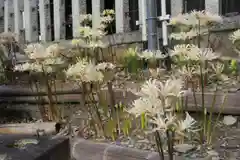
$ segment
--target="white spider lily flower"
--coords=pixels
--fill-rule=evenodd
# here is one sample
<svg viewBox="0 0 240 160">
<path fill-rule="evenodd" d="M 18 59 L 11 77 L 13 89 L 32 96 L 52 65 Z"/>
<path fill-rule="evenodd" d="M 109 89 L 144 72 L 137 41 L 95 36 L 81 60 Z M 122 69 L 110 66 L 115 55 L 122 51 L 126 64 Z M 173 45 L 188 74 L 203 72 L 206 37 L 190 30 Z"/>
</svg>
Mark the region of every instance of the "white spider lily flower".
<svg viewBox="0 0 240 160">
<path fill-rule="evenodd" d="M 193 118 L 190 116 L 188 112 L 186 112 L 186 115 L 185 120 L 182 121 L 181 119 L 178 123 L 177 131 L 180 133 L 184 132 L 185 131 L 191 131 L 193 128 L 195 124 L 196 126 L 197 121 Z"/>
<path fill-rule="evenodd" d="M 216 53 L 210 48 L 205 48 L 201 49 L 194 45 L 190 44 L 184 45 L 186 44 L 181 44 L 183 45 L 179 45 L 175 46 L 173 50 L 172 50 L 170 55 L 173 56 L 180 56 L 184 57 L 185 60 L 189 60 L 204 61 L 211 61 L 219 58 L 220 56 Z"/>
<path fill-rule="evenodd" d="M 101 22 L 105 24 L 111 24 L 109 23 L 113 22 L 114 18 L 112 16 L 108 15 L 109 16 L 105 16 L 101 17 Z"/>
<path fill-rule="evenodd" d="M 140 58 L 147 59 L 147 60 L 150 59 L 163 59 L 167 57 L 167 55 L 164 55 L 160 50 L 154 51 L 146 50 L 140 53 L 137 53 L 137 54 Z"/>
<path fill-rule="evenodd" d="M 74 65 L 70 66 L 66 72 L 66 76 L 74 80 L 80 80 L 82 82 L 91 82 L 102 81 L 104 77 L 103 74 L 99 71 L 97 71 L 96 66 L 92 63 L 85 60 L 80 60 Z"/>
<path fill-rule="evenodd" d="M 79 28 L 80 33 L 83 38 L 91 38 L 95 39 L 102 38 L 102 36 L 106 35 L 105 34 L 104 32 L 98 29 L 94 29 L 88 26 L 84 26 Z"/>
<path fill-rule="evenodd" d="M 160 95 L 159 95 L 161 99 L 164 99 L 168 97 L 178 97 L 182 91 L 183 85 L 184 84 L 182 80 L 183 79 L 179 79 L 171 78 L 169 79 L 165 82 L 166 83 L 160 82 L 159 85 Z"/>
<path fill-rule="evenodd" d="M 166 69 L 165 71 L 165 69 L 157 68 L 155 69 L 149 68 L 149 72 L 151 76 L 152 77 L 156 79 L 157 77 L 161 76 L 165 76 Z"/>
<path fill-rule="evenodd" d="M 36 44 L 30 44 L 26 47 L 25 52 L 31 60 L 32 59 L 36 60 L 39 59 L 43 59 L 51 57 L 55 57 L 59 56 L 61 48 L 60 50 L 60 48 L 58 44 L 54 44 L 49 46 L 46 48 L 42 45 L 38 43 L 34 43 Z"/>
<path fill-rule="evenodd" d="M 100 71 L 112 70 L 117 67 L 113 64 L 108 62 L 104 62 L 102 63 L 97 64 L 96 69 Z"/>
<path fill-rule="evenodd" d="M 154 117 L 150 120 L 150 124 L 151 123 L 157 127 L 154 127 L 152 131 L 154 132 L 157 131 L 164 133 L 169 129 L 172 129 L 170 128 L 175 127 L 177 118 L 170 113 L 171 114 L 166 114 L 166 116 L 160 116 L 160 115 L 156 117 Z"/>
<path fill-rule="evenodd" d="M 48 55 L 45 49 L 45 47 L 42 47 L 44 46 L 38 43 L 34 43 L 36 44 L 31 44 L 27 45 L 26 49 L 24 50 L 26 54 L 27 54 L 30 59 L 40 59 L 48 57 Z"/>
<path fill-rule="evenodd" d="M 210 76 L 212 77 L 216 77 L 217 79 L 222 81 L 225 82 L 229 81 L 230 79 L 227 75 L 223 73 L 224 71 L 225 65 L 221 63 L 213 63 L 215 64 L 211 64 L 211 67 L 213 71 L 213 75 Z"/>
<path fill-rule="evenodd" d="M 21 71 L 22 72 L 27 71 L 31 71 L 32 69 L 32 64 L 27 62 L 26 63 L 15 65 L 14 70 L 17 71 Z"/>
<path fill-rule="evenodd" d="M 62 58 L 46 58 L 48 59 L 44 59 L 44 61 L 40 62 L 44 65 L 57 65 L 64 64 L 64 60 L 63 62 Z"/>
<path fill-rule="evenodd" d="M 141 96 L 158 98 L 159 96 L 160 91 L 159 86 L 158 88 L 160 82 L 158 80 L 154 79 L 150 79 L 143 84 L 139 93 L 136 94 L 140 96 Z"/>
<path fill-rule="evenodd" d="M 0 33 L 0 43 L 6 45 L 4 44 L 9 44 L 17 42 L 16 41 L 16 37 L 18 36 L 14 33 L 10 32 L 4 32 Z"/>
<path fill-rule="evenodd" d="M 101 48 L 106 48 L 109 46 L 107 44 L 102 42 L 103 41 L 98 40 L 96 41 L 90 41 L 90 42 L 86 44 L 86 48 L 92 48 L 90 49 Z"/>
<path fill-rule="evenodd" d="M 199 66 L 190 66 L 186 67 L 188 66 L 184 66 L 176 72 L 180 73 L 180 75 L 186 77 L 190 79 L 195 75 L 198 75 L 197 69 L 198 71 Z"/>
<path fill-rule="evenodd" d="M 187 25 L 192 25 L 197 23 L 197 21 L 196 17 L 191 16 L 193 17 L 191 17 L 189 13 L 185 13 L 187 14 L 179 14 L 176 16 L 171 18 L 169 24 L 172 25 L 176 25 L 180 24 L 185 25 L 189 26 Z"/>
<path fill-rule="evenodd" d="M 85 82 L 91 82 L 98 81 L 102 81 L 104 77 L 102 73 L 96 70 L 96 66 L 94 64 L 90 63 L 86 66 L 85 70 L 85 74 L 82 80 Z"/>
<path fill-rule="evenodd" d="M 73 39 L 71 42 L 72 45 L 81 47 L 85 48 L 87 45 L 85 41 L 81 39 Z"/>
<path fill-rule="evenodd" d="M 178 45 L 174 46 L 174 49 L 170 52 L 170 56 L 181 56 L 185 58 L 186 59 L 195 59 L 197 58 L 197 54 L 201 51 L 196 45 L 190 44 L 180 44 L 182 45 Z"/>
<path fill-rule="evenodd" d="M 204 35 L 208 34 L 208 31 L 207 31 L 203 29 L 200 30 L 200 32 L 196 29 L 191 29 L 190 31 L 186 32 L 171 33 L 169 37 L 176 40 L 188 40 L 193 39 L 199 36 L 200 35 Z"/>
<path fill-rule="evenodd" d="M 115 13 L 116 12 L 112 9 L 105 9 L 102 13 L 103 16 L 114 15 Z"/>
<path fill-rule="evenodd" d="M 240 39 L 240 29 L 237 30 L 230 35 L 229 38 L 232 42 L 233 43 L 234 43 Z"/>
<path fill-rule="evenodd" d="M 80 23 L 87 21 L 90 21 L 88 22 L 92 21 L 92 15 L 90 14 L 83 14 L 81 15 L 80 16 Z"/>
<path fill-rule="evenodd" d="M 219 58 L 221 56 L 214 52 L 213 51 L 211 48 L 204 48 L 203 50 L 202 48 L 200 52 L 198 52 L 196 60 L 205 61 L 211 61 Z"/>
<path fill-rule="evenodd" d="M 140 97 L 139 99 L 135 100 L 132 104 L 133 107 L 127 111 L 127 112 L 136 116 L 137 117 L 139 117 L 141 114 L 145 113 L 150 116 L 153 116 L 157 114 L 158 112 L 159 114 L 163 113 L 163 107 L 161 101 L 158 99 L 154 98 Z"/>
<path fill-rule="evenodd" d="M 204 26 L 208 25 L 214 22 L 217 23 L 221 23 L 223 20 L 221 16 L 213 14 L 209 12 L 205 11 L 193 11 L 190 13 L 180 14 L 175 17 L 174 17 L 171 19 L 169 24 L 172 25 L 176 25 L 180 24 L 190 26 L 195 26 L 199 25 Z"/>
<path fill-rule="evenodd" d="M 223 18 L 217 14 L 214 14 L 210 12 L 206 11 L 193 11 L 192 14 L 193 14 L 199 19 L 200 19 L 201 22 L 202 20 L 202 25 L 208 24 L 210 23 L 214 23 L 212 22 L 217 23 L 221 23 L 223 22 Z"/>
<path fill-rule="evenodd" d="M 60 48 L 59 44 L 55 44 L 48 46 L 46 49 L 46 51 L 48 55 L 48 57 L 55 57 L 59 56 L 61 52 L 61 48 Z"/>
<path fill-rule="evenodd" d="M 224 64 L 220 63 L 215 63 L 211 64 L 211 67 L 214 73 L 217 74 L 222 74 L 224 70 L 225 66 Z"/>
</svg>

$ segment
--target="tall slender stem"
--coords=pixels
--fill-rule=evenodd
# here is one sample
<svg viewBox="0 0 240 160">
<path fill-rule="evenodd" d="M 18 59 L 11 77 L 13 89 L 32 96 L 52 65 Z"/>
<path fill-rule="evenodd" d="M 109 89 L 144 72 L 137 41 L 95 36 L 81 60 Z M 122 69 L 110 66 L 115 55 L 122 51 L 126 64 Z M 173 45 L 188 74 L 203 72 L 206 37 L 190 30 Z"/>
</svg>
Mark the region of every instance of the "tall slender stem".
<svg viewBox="0 0 240 160">
<path fill-rule="evenodd" d="M 155 138 L 158 151 L 160 160 L 164 160 L 165 159 L 164 156 L 163 146 L 162 141 L 160 135 L 158 131 L 156 131 L 155 134 Z"/>
<path fill-rule="evenodd" d="M 204 78 L 203 67 L 204 69 L 203 63 L 200 63 L 200 71 L 201 87 L 201 98 L 202 106 L 203 122 L 203 129 L 201 137 L 202 139 L 202 143 L 204 143 L 204 135 L 206 131 L 206 116 L 207 112 L 205 106 L 205 101 L 204 103 L 205 99 L 204 94 L 205 91 L 204 88 L 205 90 L 204 86 L 205 88 L 204 83 Z"/>
<path fill-rule="evenodd" d="M 167 130 L 166 133 L 167 134 L 168 148 L 169 160 L 173 160 L 173 147 L 172 140 L 173 136 L 172 138 L 172 132 L 169 130 Z"/>
<path fill-rule="evenodd" d="M 212 135 L 211 137 L 212 133 L 212 123 L 213 109 L 215 105 L 216 101 L 217 91 L 217 87 L 216 90 L 215 90 L 213 99 L 210 111 L 210 113 L 208 121 L 207 132 L 208 133 L 207 137 L 208 135 L 207 139 L 207 143 L 210 144 L 211 143 L 211 139 Z"/>
</svg>

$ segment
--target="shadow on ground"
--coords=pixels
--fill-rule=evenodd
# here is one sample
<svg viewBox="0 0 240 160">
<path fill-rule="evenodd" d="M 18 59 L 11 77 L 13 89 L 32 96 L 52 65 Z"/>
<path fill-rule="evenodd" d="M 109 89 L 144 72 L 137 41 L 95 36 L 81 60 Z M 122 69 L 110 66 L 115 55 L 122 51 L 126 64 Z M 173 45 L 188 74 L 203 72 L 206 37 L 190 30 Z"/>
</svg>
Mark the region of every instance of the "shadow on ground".
<svg viewBox="0 0 240 160">
<path fill-rule="evenodd" d="M 22 109 L 18 109 L 14 107 L 12 108 L 11 109 L 11 105 L 4 104 L 0 104 L 0 124 L 7 123 L 15 123 L 28 122 L 33 121 L 33 119 L 30 113 L 30 111 Z"/>
</svg>

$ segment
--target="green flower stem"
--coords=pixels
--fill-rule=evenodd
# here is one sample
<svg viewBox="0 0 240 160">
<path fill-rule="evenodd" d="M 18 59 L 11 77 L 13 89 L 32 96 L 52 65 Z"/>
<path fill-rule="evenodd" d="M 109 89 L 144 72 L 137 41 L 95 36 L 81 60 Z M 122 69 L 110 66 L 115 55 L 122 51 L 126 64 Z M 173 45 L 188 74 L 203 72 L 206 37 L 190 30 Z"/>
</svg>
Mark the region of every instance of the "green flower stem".
<svg viewBox="0 0 240 160">
<path fill-rule="evenodd" d="M 165 159 L 164 156 L 163 146 L 162 141 L 160 135 L 158 131 L 156 131 L 155 134 L 155 138 L 158 151 L 160 160 L 164 160 Z"/>
<path fill-rule="evenodd" d="M 223 100 L 223 101 L 220 107 L 220 110 L 218 114 L 214 125 L 213 126 L 212 134 L 211 135 L 210 140 L 212 140 L 212 135 L 215 133 L 216 127 L 220 119 L 220 117 L 222 113 L 227 100 L 227 96 L 225 94 Z"/>
<path fill-rule="evenodd" d="M 216 87 L 216 90 L 215 90 L 213 99 L 211 107 L 210 112 L 209 118 L 207 124 L 208 122 L 207 133 L 207 143 L 210 144 L 211 144 L 212 130 L 212 124 L 213 110 L 214 107 L 216 102 L 217 89 Z"/>
<path fill-rule="evenodd" d="M 204 78 L 203 69 L 204 67 L 202 62 L 200 65 L 200 71 L 201 87 L 201 98 L 202 106 L 203 122 L 203 127 L 201 138 L 202 143 L 204 143 L 204 137 L 206 130 L 205 132 L 206 128 L 206 113 L 207 115 L 206 111 L 207 113 L 204 102 L 205 100 L 205 95 L 204 91 L 205 93 Z"/>
<path fill-rule="evenodd" d="M 195 87 L 194 86 L 194 82 L 192 82 L 192 88 L 194 101 L 195 106 L 196 110 L 198 107 L 196 95 Z"/>
<path fill-rule="evenodd" d="M 169 160 L 173 160 L 173 132 L 171 130 L 167 130 L 166 133 L 167 137 L 168 147 Z"/>
</svg>

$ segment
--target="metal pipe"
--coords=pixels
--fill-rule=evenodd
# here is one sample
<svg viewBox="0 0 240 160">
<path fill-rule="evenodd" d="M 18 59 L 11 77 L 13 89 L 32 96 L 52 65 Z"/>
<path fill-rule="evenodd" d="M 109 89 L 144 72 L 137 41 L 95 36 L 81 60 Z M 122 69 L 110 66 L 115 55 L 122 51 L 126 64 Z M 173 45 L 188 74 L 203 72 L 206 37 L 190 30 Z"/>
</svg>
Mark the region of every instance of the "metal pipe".
<svg viewBox="0 0 240 160">
<path fill-rule="evenodd" d="M 151 50 L 157 50 L 158 46 L 157 45 L 157 19 L 156 0 L 146 0 L 147 12 L 147 26 L 148 42 L 148 49 Z"/>
</svg>

